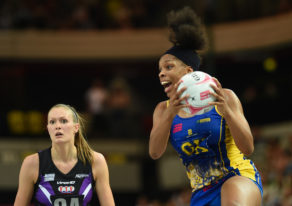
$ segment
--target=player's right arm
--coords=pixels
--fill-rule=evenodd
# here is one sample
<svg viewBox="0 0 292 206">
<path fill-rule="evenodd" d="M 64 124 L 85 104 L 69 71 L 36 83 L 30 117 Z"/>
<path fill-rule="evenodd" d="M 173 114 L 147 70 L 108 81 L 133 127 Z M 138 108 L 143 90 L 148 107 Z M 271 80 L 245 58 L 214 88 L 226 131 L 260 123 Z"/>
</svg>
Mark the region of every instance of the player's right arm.
<svg viewBox="0 0 292 206">
<path fill-rule="evenodd" d="M 37 152 L 36 154 L 30 155 L 25 158 L 22 164 L 19 176 L 19 182 L 18 189 L 16 197 L 14 204 L 14 206 L 26 206 L 30 205 L 34 189 L 34 184 L 36 183 L 38 174 L 39 166 L 39 158 Z"/>
<path fill-rule="evenodd" d="M 154 111 L 153 116 L 153 126 L 150 134 L 149 147 L 149 154 L 152 159 L 157 159 L 161 157 L 165 151 L 166 150 L 170 133 L 172 122 L 174 118 L 181 108 L 189 106 L 187 105 L 182 105 L 181 102 L 187 98 L 189 96 L 185 96 L 181 97 L 181 95 L 186 89 L 185 87 L 180 90 L 181 91 L 176 91 L 180 83 L 179 81 L 178 83 L 176 83 L 173 90 L 170 95 L 169 104 L 170 105 L 167 105 L 167 101 L 161 102 L 157 105 Z"/>
<path fill-rule="evenodd" d="M 173 115 L 166 111 L 167 107 L 167 104 L 165 100 L 164 102 L 160 102 L 156 107 L 154 111 L 153 118 L 153 126 L 150 135 L 149 148 L 149 152 L 150 156 L 152 159 L 156 159 L 160 158 L 165 151 L 166 149 L 169 137 L 171 125 L 173 119 Z"/>
</svg>

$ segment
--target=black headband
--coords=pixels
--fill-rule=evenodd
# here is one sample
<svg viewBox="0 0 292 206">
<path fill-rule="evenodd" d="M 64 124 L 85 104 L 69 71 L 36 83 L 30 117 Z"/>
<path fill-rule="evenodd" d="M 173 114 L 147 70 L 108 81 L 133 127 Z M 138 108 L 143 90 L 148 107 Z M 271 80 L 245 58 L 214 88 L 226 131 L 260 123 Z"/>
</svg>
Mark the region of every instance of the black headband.
<svg viewBox="0 0 292 206">
<path fill-rule="evenodd" d="M 186 64 L 186 65 L 191 66 L 194 70 L 198 70 L 200 65 L 200 59 L 198 53 L 190 49 L 183 48 L 179 46 L 174 46 L 172 47 L 163 54 L 170 54 L 176 57 Z"/>
</svg>

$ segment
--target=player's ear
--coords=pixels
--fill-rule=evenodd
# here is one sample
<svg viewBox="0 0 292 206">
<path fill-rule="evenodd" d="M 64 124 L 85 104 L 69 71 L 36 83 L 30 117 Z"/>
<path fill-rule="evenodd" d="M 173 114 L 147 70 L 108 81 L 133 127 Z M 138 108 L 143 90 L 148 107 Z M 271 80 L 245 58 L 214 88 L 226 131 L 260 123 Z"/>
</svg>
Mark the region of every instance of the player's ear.
<svg viewBox="0 0 292 206">
<path fill-rule="evenodd" d="M 187 72 L 189 73 L 194 71 L 194 70 L 191 66 L 187 66 Z"/>
<path fill-rule="evenodd" d="M 79 131 L 80 125 L 81 124 L 77 123 L 74 125 L 74 132 L 77 133 Z"/>
</svg>

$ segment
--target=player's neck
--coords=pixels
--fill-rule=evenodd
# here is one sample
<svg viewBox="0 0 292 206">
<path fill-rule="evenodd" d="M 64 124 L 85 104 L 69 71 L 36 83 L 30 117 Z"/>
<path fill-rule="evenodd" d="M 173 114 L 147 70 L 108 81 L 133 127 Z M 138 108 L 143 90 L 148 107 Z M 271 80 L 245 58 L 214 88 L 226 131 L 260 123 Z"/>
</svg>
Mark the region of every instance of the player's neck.
<svg viewBox="0 0 292 206">
<path fill-rule="evenodd" d="M 53 145 L 51 150 L 52 158 L 54 161 L 63 162 L 67 162 L 78 159 L 77 158 L 77 150 L 75 146 L 73 145 L 67 144 L 64 144 L 60 145 Z"/>
</svg>

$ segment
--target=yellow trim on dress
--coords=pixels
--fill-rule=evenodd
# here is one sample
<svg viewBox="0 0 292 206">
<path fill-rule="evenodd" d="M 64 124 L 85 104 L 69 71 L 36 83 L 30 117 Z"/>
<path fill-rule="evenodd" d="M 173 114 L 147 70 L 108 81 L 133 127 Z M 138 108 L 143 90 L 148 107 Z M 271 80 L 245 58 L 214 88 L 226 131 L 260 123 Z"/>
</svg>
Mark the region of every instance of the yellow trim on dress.
<svg viewBox="0 0 292 206">
<path fill-rule="evenodd" d="M 215 105 L 215 109 L 218 114 L 223 117 L 224 117 L 219 111 L 217 107 L 217 105 Z"/>
<path fill-rule="evenodd" d="M 228 127 L 227 122 L 225 125 L 225 145 L 227 153 L 227 158 L 229 159 L 231 167 L 239 170 L 241 176 L 244 176 L 256 181 L 256 172 L 252 164 L 251 164 L 249 159 L 244 159 L 244 156 L 240 151 L 236 145 Z M 220 138 L 218 144 L 221 160 L 222 160 L 224 169 L 226 169 L 224 163 L 220 146 L 220 142 L 222 137 L 222 128 L 223 120 L 224 116 L 220 113 L 217 107 L 217 105 L 215 105 L 215 109 L 218 114 L 222 117 L 221 121 L 220 132 Z"/>
<path fill-rule="evenodd" d="M 223 117 L 221 117 L 220 130 L 220 137 L 218 142 L 218 146 L 220 155 L 221 161 L 223 165 L 222 165 L 225 171 L 228 171 L 226 167 L 225 166 L 225 165 L 222 153 L 220 144 L 222 137 L 223 122 Z M 218 112 L 217 109 L 216 111 Z"/>
<path fill-rule="evenodd" d="M 230 162 L 230 166 L 235 169 L 238 169 L 240 173 L 241 176 L 247 177 L 255 181 L 256 181 L 256 176 L 255 178 L 256 172 L 254 168 L 249 159 L 244 159 L 244 155 L 240 151 L 236 145 L 234 141 L 234 139 L 231 135 L 230 131 L 227 124 L 225 126 L 225 143 L 227 152 L 227 156 Z"/>
</svg>

